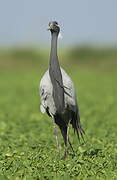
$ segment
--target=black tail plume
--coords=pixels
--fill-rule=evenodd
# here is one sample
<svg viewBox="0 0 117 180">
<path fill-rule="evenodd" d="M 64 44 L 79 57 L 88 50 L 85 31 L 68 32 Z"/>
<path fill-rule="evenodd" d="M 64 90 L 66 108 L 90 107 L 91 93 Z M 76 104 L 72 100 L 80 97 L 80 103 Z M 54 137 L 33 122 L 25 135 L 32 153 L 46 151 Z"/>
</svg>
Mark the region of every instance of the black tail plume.
<svg viewBox="0 0 117 180">
<path fill-rule="evenodd" d="M 72 110 L 71 116 L 72 118 L 71 123 L 74 130 L 74 133 L 77 133 L 78 139 L 80 143 L 80 136 L 84 142 L 84 135 L 85 133 L 81 126 L 79 113 L 77 112 L 73 112 Z"/>
</svg>

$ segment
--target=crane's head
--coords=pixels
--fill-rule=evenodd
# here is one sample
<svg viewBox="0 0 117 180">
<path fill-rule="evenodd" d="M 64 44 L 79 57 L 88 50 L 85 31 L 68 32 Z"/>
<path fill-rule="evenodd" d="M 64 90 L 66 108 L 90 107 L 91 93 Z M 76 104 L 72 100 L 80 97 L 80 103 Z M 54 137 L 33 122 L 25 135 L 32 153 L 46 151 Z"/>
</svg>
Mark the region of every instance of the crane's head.
<svg viewBox="0 0 117 180">
<path fill-rule="evenodd" d="M 59 33 L 60 29 L 60 28 L 57 22 L 55 21 L 51 21 L 53 22 L 49 22 L 49 25 L 48 30 L 49 30 L 53 33 L 54 32 Z"/>
</svg>

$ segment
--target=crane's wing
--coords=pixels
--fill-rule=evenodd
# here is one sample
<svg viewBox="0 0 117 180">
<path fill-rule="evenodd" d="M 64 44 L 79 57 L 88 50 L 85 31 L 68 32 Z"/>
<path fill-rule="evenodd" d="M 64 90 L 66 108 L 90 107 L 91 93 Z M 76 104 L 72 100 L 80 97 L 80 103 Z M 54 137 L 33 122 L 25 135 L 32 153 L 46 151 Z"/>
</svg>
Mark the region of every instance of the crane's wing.
<svg viewBox="0 0 117 180">
<path fill-rule="evenodd" d="M 71 79 L 63 69 L 61 68 L 62 75 L 63 79 L 63 83 L 65 92 L 65 106 L 68 107 L 71 113 L 71 118 L 70 116 L 71 120 L 70 123 L 71 123 L 74 130 L 74 132 L 76 132 L 78 136 L 79 139 L 79 135 L 81 135 L 83 139 L 83 136 L 84 132 L 81 126 L 80 119 L 80 114 L 78 105 L 77 100 L 77 98 L 75 90 L 74 85 Z"/>
<path fill-rule="evenodd" d="M 39 89 L 41 100 L 41 102 L 40 109 L 42 113 L 48 112 L 46 113 L 50 116 L 52 116 L 54 113 L 55 115 L 56 109 L 54 103 L 52 94 L 53 92 L 52 84 L 50 79 L 49 72 L 50 71 L 46 71 L 40 82 Z"/>
<path fill-rule="evenodd" d="M 41 112 L 44 113 L 46 112 L 53 115 L 56 113 L 56 109 L 53 97 L 53 88 L 50 77 L 49 72 L 49 70 L 47 70 L 43 76 L 40 82 L 39 89 L 41 99 L 41 103 L 40 108 Z M 75 108 L 75 105 L 74 90 L 73 84 L 70 78 L 65 71 L 61 68 L 62 77 L 63 81 L 63 85 L 65 96 L 65 107 L 69 106 L 67 105 L 71 106 L 72 109 L 73 105 L 74 105 Z M 60 85 L 58 79 L 56 79 L 56 80 L 60 86 L 62 86 L 61 83 Z"/>
</svg>

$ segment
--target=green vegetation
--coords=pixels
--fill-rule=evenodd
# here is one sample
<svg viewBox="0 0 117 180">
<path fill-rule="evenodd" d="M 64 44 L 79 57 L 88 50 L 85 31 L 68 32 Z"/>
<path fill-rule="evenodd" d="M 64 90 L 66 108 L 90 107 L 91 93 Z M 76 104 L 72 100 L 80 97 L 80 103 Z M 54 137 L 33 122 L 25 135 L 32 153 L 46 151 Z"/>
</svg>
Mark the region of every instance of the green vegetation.
<svg viewBox="0 0 117 180">
<path fill-rule="evenodd" d="M 60 55 L 61 59 L 61 63 L 66 71 L 70 74 L 75 84 L 77 91 L 82 124 L 86 133 L 85 138 L 86 143 L 79 143 L 77 138 L 73 133 L 72 129 L 70 129 L 70 136 L 75 152 L 75 156 L 69 148 L 69 155 L 66 160 L 62 160 L 61 158 L 63 154 L 63 141 L 60 135 L 59 141 L 61 145 L 61 152 L 59 153 L 56 148 L 55 138 L 53 134 L 53 124 L 51 119 L 46 115 L 40 114 L 39 106 L 38 85 L 41 77 L 47 68 L 48 64 L 47 52 L 35 50 L 1 50 L 0 53 L 0 179 L 19 180 L 21 179 L 26 180 L 40 180 L 44 179 L 51 180 L 51 179 L 58 180 L 62 179 L 67 180 L 75 179 L 78 180 L 91 180 L 98 179 L 117 180 L 117 99 L 117 50 L 95 50 L 94 55 L 91 49 L 89 50 L 85 48 L 81 51 L 76 48 L 71 51 L 67 51 Z M 101 55 L 103 51 L 105 55 Z M 84 56 L 84 51 L 87 52 Z M 78 51 L 80 55 L 76 53 Z"/>
</svg>

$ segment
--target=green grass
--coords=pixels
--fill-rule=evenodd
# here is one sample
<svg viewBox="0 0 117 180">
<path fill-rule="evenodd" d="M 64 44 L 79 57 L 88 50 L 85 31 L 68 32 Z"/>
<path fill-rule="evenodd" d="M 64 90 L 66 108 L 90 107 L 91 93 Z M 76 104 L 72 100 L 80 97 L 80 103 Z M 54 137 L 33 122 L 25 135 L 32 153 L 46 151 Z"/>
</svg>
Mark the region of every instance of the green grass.
<svg viewBox="0 0 117 180">
<path fill-rule="evenodd" d="M 35 62 L 22 61 L 14 64 L 15 61 L 11 61 L 11 65 L 8 60 L 1 61 L 0 80 L 0 179 L 19 180 L 21 179 L 26 180 L 30 180 L 34 179 L 38 180 L 47 179 L 52 180 L 50 179 L 58 180 L 63 179 L 68 180 L 72 179 L 81 180 L 79 179 L 86 180 L 103 179 L 112 180 L 117 179 L 117 72 L 115 66 L 111 67 L 109 72 L 110 63 L 108 67 L 103 65 L 102 61 L 98 67 L 91 67 L 76 63 L 66 62 L 64 66 L 66 71 L 70 74 L 75 84 L 77 91 L 82 124 L 86 133 L 85 138 L 85 143 L 79 144 L 77 138 L 73 133 L 72 129 L 70 129 L 70 136 L 75 152 L 75 156 L 69 148 L 69 157 L 65 160 L 61 160 L 64 150 L 63 141 L 60 134 L 59 140 L 62 147 L 59 154 L 56 148 L 55 138 L 53 134 L 53 124 L 51 119 L 46 115 L 41 114 L 39 108 L 40 101 L 38 94 L 38 85 L 41 77 L 48 63 L 42 69 L 42 64 Z"/>
</svg>

